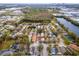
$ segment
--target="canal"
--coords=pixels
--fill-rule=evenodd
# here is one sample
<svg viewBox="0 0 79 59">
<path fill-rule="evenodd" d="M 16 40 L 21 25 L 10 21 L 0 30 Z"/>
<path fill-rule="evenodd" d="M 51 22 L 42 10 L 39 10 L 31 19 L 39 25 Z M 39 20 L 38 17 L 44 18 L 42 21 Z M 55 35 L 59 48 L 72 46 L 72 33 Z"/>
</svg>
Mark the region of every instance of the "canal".
<svg viewBox="0 0 79 59">
<path fill-rule="evenodd" d="M 57 18 L 57 21 L 61 23 L 62 24 L 71 31 L 79 37 L 79 27 L 76 26 L 65 19 L 63 18 Z"/>
</svg>

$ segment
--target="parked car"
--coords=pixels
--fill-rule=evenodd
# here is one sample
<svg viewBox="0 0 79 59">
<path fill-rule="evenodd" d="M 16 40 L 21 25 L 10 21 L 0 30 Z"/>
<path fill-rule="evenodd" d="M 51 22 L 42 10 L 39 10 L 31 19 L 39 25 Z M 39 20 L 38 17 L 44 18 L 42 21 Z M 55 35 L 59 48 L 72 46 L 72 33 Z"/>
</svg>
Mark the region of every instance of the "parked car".
<svg viewBox="0 0 79 59">
<path fill-rule="evenodd" d="M 58 49 L 54 47 L 54 48 L 51 49 L 52 55 L 56 55 L 58 51 Z"/>
</svg>

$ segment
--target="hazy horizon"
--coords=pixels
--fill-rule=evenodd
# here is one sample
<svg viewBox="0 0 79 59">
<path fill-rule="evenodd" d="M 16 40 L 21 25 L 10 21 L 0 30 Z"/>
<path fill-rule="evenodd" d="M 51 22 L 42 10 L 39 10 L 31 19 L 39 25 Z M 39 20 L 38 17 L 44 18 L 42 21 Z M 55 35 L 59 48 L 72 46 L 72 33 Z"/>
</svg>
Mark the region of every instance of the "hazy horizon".
<svg viewBox="0 0 79 59">
<path fill-rule="evenodd" d="M 23 4 L 21 3 L 32 4 L 45 4 L 58 3 L 67 3 L 76 4 L 77 3 L 78 5 L 79 1 L 77 0 L 0 0 L 0 3 L 18 3 Z"/>
</svg>

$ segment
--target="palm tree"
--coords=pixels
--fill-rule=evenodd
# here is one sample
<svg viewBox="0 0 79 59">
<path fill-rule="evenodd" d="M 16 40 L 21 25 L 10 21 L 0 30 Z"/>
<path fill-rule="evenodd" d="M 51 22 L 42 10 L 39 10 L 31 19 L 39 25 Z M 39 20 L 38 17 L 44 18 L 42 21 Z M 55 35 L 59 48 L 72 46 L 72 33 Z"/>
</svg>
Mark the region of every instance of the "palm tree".
<svg viewBox="0 0 79 59">
<path fill-rule="evenodd" d="M 39 44 L 39 46 L 37 48 L 39 52 L 39 57 L 41 54 L 43 49 L 43 45 L 41 44 Z"/>
<path fill-rule="evenodd" d="M 51 55 L 51 46 L 50 44 L 47 48 L 48 54 L 49 55 Z"/>
<path fill-rule="evenodd" d="M 31 42 L 29 41 L 29 37 L 26 35 L 24 35 L 23 38 L 23 42 L 25 42 L 25 44 L 26 42 L 28 53 L 30 48 L 29 47 Z"/>
<path fill-rule="evenodd" d="M 30 47 L 31 41 L 30 43 L 28 35 L 25 35 L 25 34 L 20 38 L 18 38 L 18 42 L 23 46 L 21 46 L 22 48 L 20 49 L 24 49 L 26 54 L 28 53 L 29 54 Z M 26 48 L 23 47 L 26 46 Z"/>
</svg>

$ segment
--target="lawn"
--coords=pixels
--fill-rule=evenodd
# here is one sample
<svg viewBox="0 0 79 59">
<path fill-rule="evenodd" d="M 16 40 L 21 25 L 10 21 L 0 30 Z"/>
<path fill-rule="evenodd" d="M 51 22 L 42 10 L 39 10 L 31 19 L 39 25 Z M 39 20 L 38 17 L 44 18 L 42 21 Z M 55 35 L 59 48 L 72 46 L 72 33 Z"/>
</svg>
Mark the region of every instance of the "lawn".
<svg viewBox="0 0 79 59">
<path fill-rule="evenodd" d="M 9 49 L 11 45 L 15 43 L 15 41 L 13 40 L 7 40 L 9 41 L 5 41 L 3 42 L 1 48 L 0 46 L 0 50 L 2 50 Z"/>
</svg>

